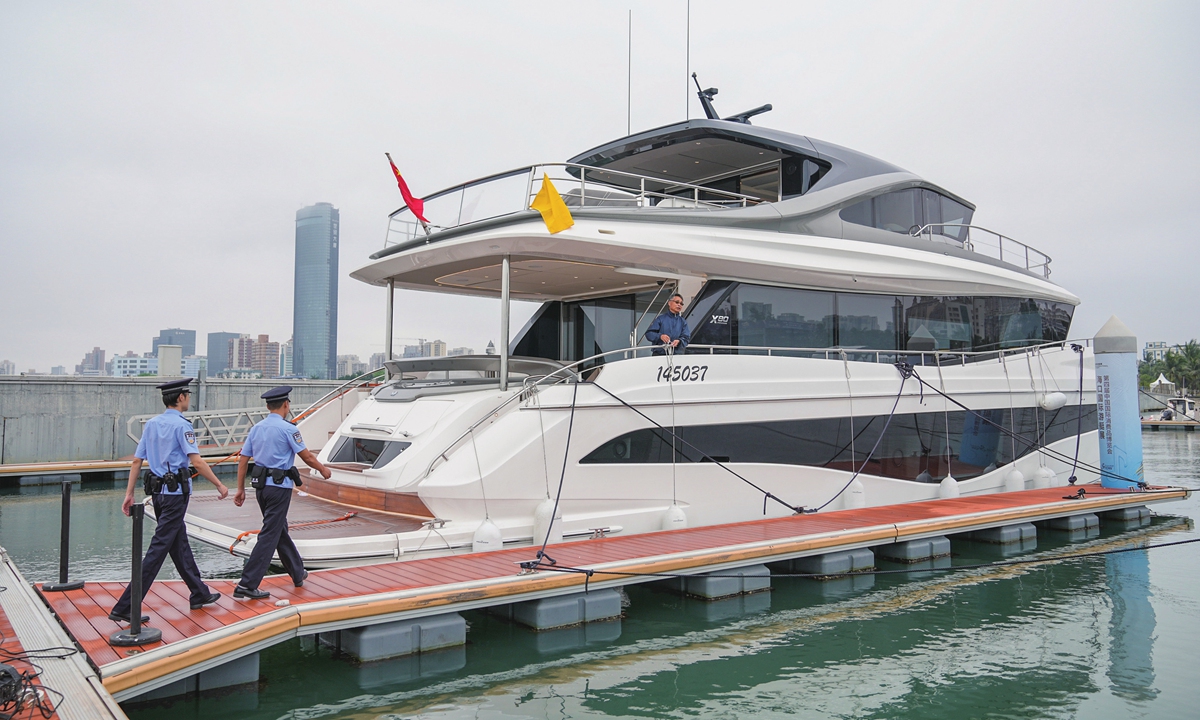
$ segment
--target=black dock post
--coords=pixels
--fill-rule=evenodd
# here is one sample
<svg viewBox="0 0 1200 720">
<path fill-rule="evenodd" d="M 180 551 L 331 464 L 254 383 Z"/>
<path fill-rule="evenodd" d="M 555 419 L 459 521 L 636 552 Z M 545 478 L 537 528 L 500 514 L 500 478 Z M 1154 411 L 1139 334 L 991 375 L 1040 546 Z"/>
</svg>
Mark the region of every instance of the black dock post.
<svg viewBox="0 0 1200 720">
<path fill-rule="evenodd" d="M 111 635 L 109 641 L 113 646 L 136 646 L 161 641 L 161 630 L 141 626 L 142 606 L 142 545 L 144 506 L 140 503 L 136 503 L 130 508 L 133 520 L 132 543 L 132 569 L 130 589 L 131 594 L 130 627 L 126 630 L 119 631 Z"/>
<path fill-rule="evenodd" d="M 84 586 L 84 581 L 80 580 L 72 582 L 68 580 L 69 570 L 70 515 L 72 484 L 71 480 L 63 480 L 62 485 L 62 491 L 60 537 L 60 549 L 59 578 L 57 583 L 43 583 L 41 588 L 43 592 L 59 592 L 79 589 Z"/>
</svg>

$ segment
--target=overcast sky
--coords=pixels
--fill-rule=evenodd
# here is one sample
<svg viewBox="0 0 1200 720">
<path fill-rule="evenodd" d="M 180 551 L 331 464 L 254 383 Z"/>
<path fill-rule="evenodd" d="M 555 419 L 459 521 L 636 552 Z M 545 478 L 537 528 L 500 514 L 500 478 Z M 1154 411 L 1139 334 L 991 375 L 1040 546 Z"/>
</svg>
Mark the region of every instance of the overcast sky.
<svg viewBox="0 0 1200 720">
<path fill-rule="evenodd" d="M 291 336 L 294 211 L 317 201 L 332 202 L 341 212 L 339 354 L 382 351 L 384 292 L 348 278 L 383 243 L 387 214 L 401 203 L 383 153 L 390 150 L 418 196 L 481 175 L 541 161 L 557 161 L 626 133 L 626 18 L 633 9 L 632 128 L 636 131 L 703 114 L 686 87 L 686 0 L 608 2 L 414 3 L 102 3 L 6 2 L 0 7 L 0 354 L 23 370 L 75 365 L 96 344 L 110 353 L 145 352 L 162 327 L 195 328 L 202 353 L 207 332 L 269 333 L 277 341 Z M 1071 335 L 1091 336 L 1111 313 L 1120 316 L 1143 341 L 1200 338 L 1200 201 L 1200 5 L 1195 3 L 1009 2 L 1000 3 L 691 1 L 691 65 L 705 86 L 718 86 L 717 110 L 732 113 L 770 101 L 776 109 L 754 122 L 851 147 L 904 167 L 978 204 L 975 221 L 1052 255 L 1053 279 L 1082 298 Z M 397 339 L 425 337 L 480 349 L 499 334 L 495 301 L 398 292 Z"/>
</svg>

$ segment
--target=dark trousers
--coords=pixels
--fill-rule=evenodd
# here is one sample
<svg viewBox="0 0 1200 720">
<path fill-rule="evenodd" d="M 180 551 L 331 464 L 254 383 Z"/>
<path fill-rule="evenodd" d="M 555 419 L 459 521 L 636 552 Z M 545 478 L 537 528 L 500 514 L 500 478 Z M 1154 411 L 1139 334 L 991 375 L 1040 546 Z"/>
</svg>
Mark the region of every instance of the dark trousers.
<svg viewBox="0 0 1200 720">
<path fill-rule="evenodd" d="M 284 568 L 294 581 L 302 579 L 304 572 L 302 559 L 287 530 L 287 516 L 293 489 L 271 486 L 269 478 L 265 487 L 256 491 L 256 498 L 263 517 L 263 523 L 254 547 L 244 567 L 239 585 L 249 589 L 257 589 L 268 569 L 273 556 L 277 552 Z"/>
<path fill-rule="evenodd" d="M 189 500 L 189 496 L 154 494 L 153 499 L 157 525 L 142 563 L 142 594 L 144 599 L 168 555 L 172 560 L 176 569 L 189 588 L 191 602 L 202 602 L 210 596 L 211 590 L 202 580 L 199 569 L 192 553 L 186 532 L 184 519 L 186 514 Z M 131 607 L 131 585 L 127 587 L 111 612 L 120 615 L 129 615 Z"/>
</svg>

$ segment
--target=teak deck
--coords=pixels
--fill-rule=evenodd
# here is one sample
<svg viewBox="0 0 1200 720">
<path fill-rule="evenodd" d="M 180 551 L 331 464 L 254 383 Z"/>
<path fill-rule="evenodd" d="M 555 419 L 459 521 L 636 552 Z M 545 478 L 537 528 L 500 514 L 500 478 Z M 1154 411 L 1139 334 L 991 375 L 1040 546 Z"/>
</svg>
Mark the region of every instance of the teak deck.
<svg viewBox="0 0 1200 720">
<path fill-rule="evenodd" d="M 286 575 L 267 577 L 261 586 L 273 594 L 268 601 L 242 601 L 231 598 L 235 580 L 209 581 L 210 586 L 224 595 L 217 604 L 198 610 L 188 610 L 188 592 L 182 581 L 162 581 L 153 584 L 142 610 L 162 633 L 162 641 L 133 652 L 108 645 L 108 637 L 121 627 L 106 618 L 125 583 L 89 582 L 79 591 L 43 594 L 47 603 L 99 671 L 106 688 L 119 698 L 131 697 L 295 636 L 583 591 L 584 575 L 555 572 L 521 574 L 517 563 L 534 558 L 534 549 L 523 547 L 476 554 L 466 554 L 310 572 L 305 585 L 297 590 Z M 647 573 L 702 573 L 827 552 L 1119 508 L 1187 497 L 1186 489 L 1167 488 L 1135 493 L 1088 486 L 1085 499 L 1064 499 L 1075 488 L 1052 488 L 759 520 L 735 524 L 574 541 L 547 548 L 560 566 Z M 590 580 L 590 588 L 611 587 L 652 579 L 596 574 Z"/>
</svg>

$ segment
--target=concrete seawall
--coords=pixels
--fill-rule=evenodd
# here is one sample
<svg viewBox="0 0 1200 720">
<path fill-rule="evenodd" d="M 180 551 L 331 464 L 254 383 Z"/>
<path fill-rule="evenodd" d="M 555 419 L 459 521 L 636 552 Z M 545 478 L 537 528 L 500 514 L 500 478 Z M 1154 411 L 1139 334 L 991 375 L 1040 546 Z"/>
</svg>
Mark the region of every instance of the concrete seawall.
<svg viewBox="0 0 1200 720">
<path fill-rule="evenodd" d="M 110 460 L 132 455 L 136 446 L 126 433 L 127 421 L 133 416 L 160 412 L 163 408 L 160 395 L 154 386 L 163 381 L 156 377 L 132 378 L 40 376 L 0 376 L 0 464 L 61 461 Z M 191 410 L 223 410 L 261 406 L 260 394 L 271 387 L 285 383 L 293 386 L 292 400 L 295 405 L 308 405 L 340 385 L 338 381 L 297 380 L 257 380 L 210 379 L 193 385 Z"/>
</svg>

